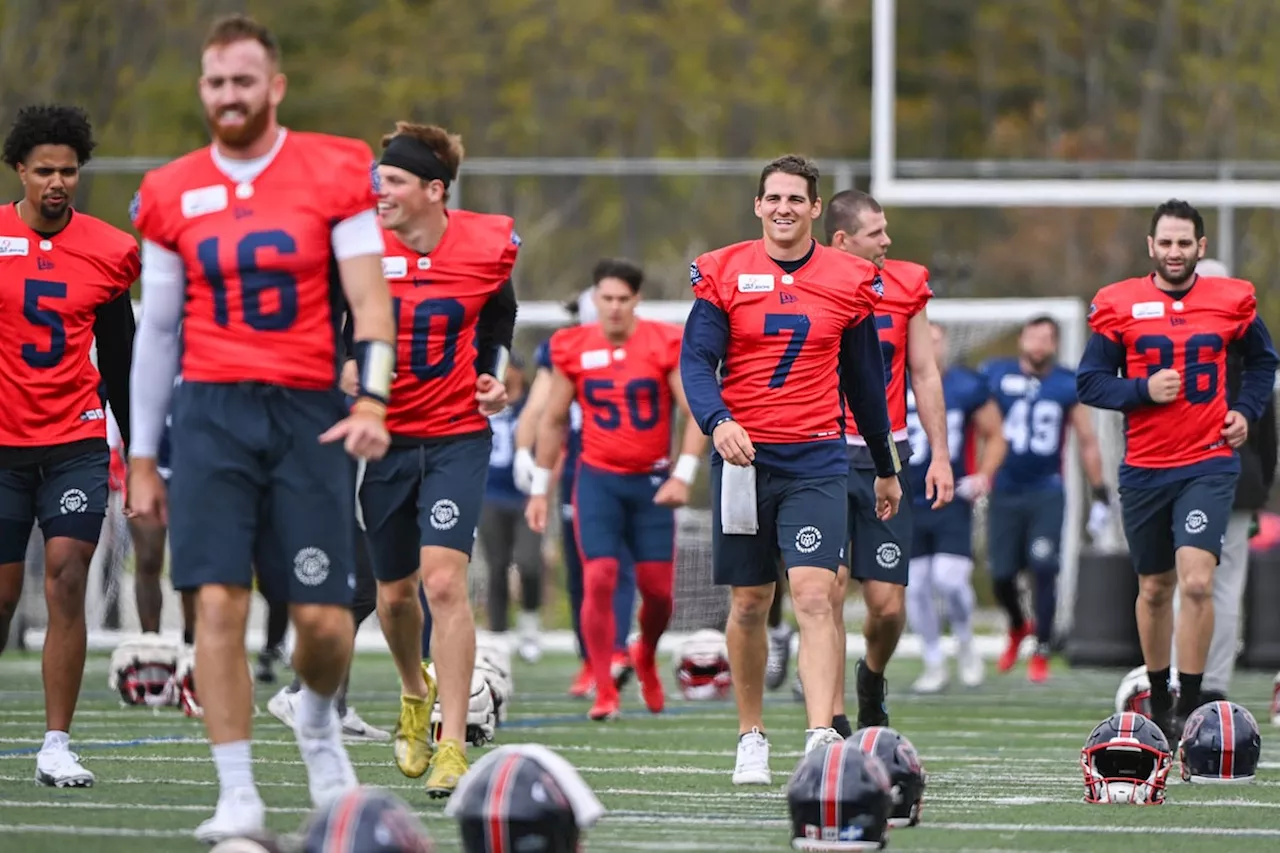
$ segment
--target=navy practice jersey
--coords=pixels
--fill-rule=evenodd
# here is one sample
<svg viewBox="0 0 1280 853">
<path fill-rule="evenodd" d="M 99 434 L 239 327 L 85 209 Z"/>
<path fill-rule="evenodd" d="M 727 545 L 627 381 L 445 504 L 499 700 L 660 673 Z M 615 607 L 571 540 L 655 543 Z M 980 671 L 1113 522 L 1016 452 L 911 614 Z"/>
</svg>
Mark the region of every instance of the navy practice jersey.
<svg viewBox="0 0 1280 853">
<path fill-rule="evenodd" d="M 942 383 L 947 420 L 948 446 L 954 479 L 957 481 L 967 473 L 965 469 L 970 433 L 970 420 L 975 412 L 991 399 L 991 394 L 985 377 L 966 367 L 952 367 L 943 374 Z M 915 396 L 908 383 L 906 399 L 908 440 L 911 446 L 911 457 L 907 472 L 914 502 L 925 507 L 933 502 L 926 497 L 925 481 L 928 468 L 931 463 L 931 449 L 917 410 Z"/>
<path fill-rule="evenodd" d="M 569 427 L 565 447 L 565 453 L 560 484 L 560 500 L 566 505 L 571 503 L 572 499 L 574 481 L 581 445 L 581 435 L 583 416 L 579 403 L 575 399 L 570 408 Z M 537 367 L 552 370 L 550 351 L 550 339 L 540 344 L 535 353 L 535 363 Z"/>
<path fill-rule="evenodd" d="M 507 506 L 524 506 L 526 496 L 515 486 L 513 469 L 516 425 L 526 399 L 521 398 L 500 412 L 488 418 L 492 434 L 491 452 L 486 482 L 485 503 Z"/>
<path fill-rule="evenodd" d="M 1074 371 L 1056 365 L 1043 378 L 1024 373 L 1016 358 L 1001 358 L 988 362 L 979 369 L 986 376 L 991 394 L 999 405 L 1004 421 L 1004 435 L 1008 443 L 1008 453 L 995 479 L 994 491 L 1005 493 L 1024 493 L 1063 488 L 1063 458 L 1066 430 L 1071 411 L 1078 403 Z"/>
</svg>

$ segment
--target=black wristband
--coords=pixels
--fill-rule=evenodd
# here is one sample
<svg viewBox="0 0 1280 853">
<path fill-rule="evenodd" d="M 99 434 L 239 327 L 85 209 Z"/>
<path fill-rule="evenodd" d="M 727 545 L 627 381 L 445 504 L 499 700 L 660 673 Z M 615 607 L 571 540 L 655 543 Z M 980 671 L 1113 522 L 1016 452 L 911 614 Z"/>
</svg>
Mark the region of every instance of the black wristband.
<svg viewBox="0 0 1280 853">
<path fill-rule="evenodd" d="M 1092 495 L 1094 500 L 1105 503 L 1109 503 L 1110 499 L 1109 488 L 1104 484 L 1092 488 Z"/>
<path fill-rule="evenodd" d="M 901 471 L 901 465 L 895 442 L 893 441 L 891 433 L 887 432 L 876 436 L 864 436 L 868 450 L 871 456 L 877 477 L 881 478 L 894 477 Z"/>
</svg>

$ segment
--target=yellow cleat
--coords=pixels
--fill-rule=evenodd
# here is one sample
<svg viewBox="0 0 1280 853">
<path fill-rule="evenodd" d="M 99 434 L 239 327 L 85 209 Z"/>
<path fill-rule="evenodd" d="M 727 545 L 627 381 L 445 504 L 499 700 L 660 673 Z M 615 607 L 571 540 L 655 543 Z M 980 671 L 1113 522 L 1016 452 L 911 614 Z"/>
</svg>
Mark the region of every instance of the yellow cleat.
<svg viewBox="0 0 1280 853">
<path fill-rule="evenodd" d="M 432 747 L 429 736 L 431 712 L 436 700 L 437 688 L 433 679 L 427 674 L 425 661 L 422 666 L 424 679 L 427 685 L 427 694 L 425 698 L 420 698 L 402 695 L 400 713 L 395 731 L 393 745 L 396 764 L 403 774 L 410 778 L 419 778 L 427 771 L 433 755 Z"/>
<path fill-rule="evenodd" d="M 439 742 L 433 759 L 430 764 L 430 773 L 426 782 L 426 791 L 429 797 L 437 799 L 449 797 L 458 785 L 459 781 L 469 768 L 466 756 L 460 743 L 455 740 L 449 739 Z"/>
</svg>

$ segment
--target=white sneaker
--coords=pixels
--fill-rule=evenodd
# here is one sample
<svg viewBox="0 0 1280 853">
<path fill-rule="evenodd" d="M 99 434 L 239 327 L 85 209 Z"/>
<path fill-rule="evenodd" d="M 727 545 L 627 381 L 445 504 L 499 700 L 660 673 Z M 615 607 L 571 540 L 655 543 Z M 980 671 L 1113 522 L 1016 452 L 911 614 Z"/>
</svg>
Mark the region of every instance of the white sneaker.
<svg viewBox="0 0 1280 853">
<path fill-rule="evenodd" d="M 769 744 L 766 738 L 756 727 L 741 736 L 738 743 L 736 764 L 733 779 L 734 785 L 771 785 L 772 778 L 769 766 Z"/>
<path fill-rule="evenodd" d="M 382 730 L 367 723 L 357 714 L 353 707 L 348 706 L 345 713 L 341 719 L 341 729 L 344 737 L 361 740 L 378 741 L 391 741 L 391 735 L 388 731 Z"/>
<path fill-rule="evenodd" d="M 819 749 L 827 745 L 842 742 L 843 738 L 834 728 L 828 727 L 807 730 L 804 750 L 805 756 L 814 750 Z"/>
<path fill-rule="evenodd" d="M 287 686 L 276 693 L 269 701 L 267 705 L 268 711 L 282 723 L 290 728 L 293 728 L 295 719 L 299 693 L 289 691 Z"/>
<path fill-rule="evenodd" d="M 310 792 L 314 806 L 318 809 L 325 808 L 345 793 L 357 787 L 359 783 L 342 740 L 342 727 L 335 710 L 332 716 L 332 724 L 324 729 L 316 730 L 305 729 L 299 721 L 295 721 L 294 729 L 301 755 L 307 770 Z"/>
<path fill-rule="evenodd" d="M 80 765 L 78 756 L 65 747 L 60 748 L 42 748 L 37 755 L 36 781 L 43 785 L 60 788 L 75 787 L 92 787 L 96 781 L 94 775 Z"/>
<path fill-rule="evenodd" d="M 913 684 L 913 692 L 920 694 L 935 694 L 944 690 L 949 681 L 949 674 L 945 662 L 940 662 L 935 664 L 927 664 L 922 673 Z"/>
<path fill-rule="evenodd" d="M 540 622 L 538 614 L 521 612 L 517 618 L 517 633 L 519 637 L 517 651 L 520 657 L 527 663 L 537 663 L 543 654 L 539 638 Z"/>
<path fill-rule="evenodd" d="M 957 655 L 957 663 L 962 683 L 967 687 L 977 687 L 983 683 L 985 672 L 985 666 L 980 653 L 976 648 L 974 643 L 970 642 L 959 647 Z"/>
<path fill-rule="evenodd" d="M 200 824 L 193 834 L 198 841 L 212 845 L 228 839 L 260 832 L 265 828 L 265 807 L 256 789 L 252 787 L 230 789 L 220 795 L 214 816 Z"/>
</svg>

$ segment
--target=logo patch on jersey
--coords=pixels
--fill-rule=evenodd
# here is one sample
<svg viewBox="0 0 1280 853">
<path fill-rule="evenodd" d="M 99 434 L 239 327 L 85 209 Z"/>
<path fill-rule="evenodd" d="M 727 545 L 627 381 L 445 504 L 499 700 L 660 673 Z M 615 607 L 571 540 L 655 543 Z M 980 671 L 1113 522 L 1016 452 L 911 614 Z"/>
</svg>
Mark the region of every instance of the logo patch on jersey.
<svg viewBox="0 0 1280 853">
<path fill-rule="evenodd" d="M 700 271 L 696 261 L 690 263 L 690 276 L 691 286 L 695 286 L 703 280 L 703 276 Z"/>
<path fill-rule="evenodd" d="M 522 244 L 522 240 L 517 233 L 513 230 L 511 234 L 510 241 L 513 246 L 520 247 Z"/>
<path fill-rule="evenodd" d="M 1002 377 L 1000 384 L 1001 392 L 1007 395 L 1014 396 L 1025 394 L 1028 389 L 1028 382 L 1027 377 L 1021 375 L 1009 374 Z"/>
<path fill-rule="evenodd" d="M 430 523 L 435 530 L 446 531 L 456 526 L 460 517 L 460 510 L 456 503 L 448 499 L 439 499 L 433 505 L 430 512 Z"/>
<path fill-rule="evenodd" d="M 217 185 L 187 191 L 182 194 L 180 202 L 182 216 L 189 219 L 225 210 L 229 203 L 228 193 L 225 185 Z"/>
<path fill-rule="evenodd" d="M 1208 519 L 1206 513 L 1198 509 L 1194 509 L 1188 513 L 1185 522 L 1185 529 L 1188 534 L 1196 535 L 1202 532 L 1208 527 Z"/>
<path fill-rule="evenodd" d="M 878 296 L 883 297 L 884 293 L 884 286 L 881 275 L 877 274 L 871 285 L 872 289 L 876 292 Z"/>
<path fill-rule="evenodd" d="M 25 256 L 29 254 L 29 238 L 19 237 L 0 236 L 0 257 L 19 256 Z"/>
<path fill-rule="evenodd" d="M 295 575 L 300 582 L 306 586 L 313 587 L 318 586 L 326 580 L 329 574 L 330 562 L 328 555 L 321 549 L 313 547 L 306 547 L 299 550 L 294 559 L 294 567 Z"/>
<path fill-rule="evenodd" d="M 771 292 L 775 289 L 774 277 L 770 274 L 743 274 L 738 277 L 737 290 L 744 293 L 765 292 Z"/>
<path fill-rule="evenodd" d="M 382 270 L 385 278 L 398 278 L 405 277 L 408 273 L 408 266 L 406 258 L 397 256 L 387 257 L 382 257 Z"/>
<path fill-rule="evenodd" d="M 431 259 L 428 257 L 421 257 L 417 259 L 417 269 L 421 271 L 425 271 L 430 269 L 432 265 Z"/>
<path fill-rule="evenodd" d="M 141 209 L 141 193 L 139 189 L 133 196 L 129 205 L 128 214 L 131 222 L 136 222 Z"/>
<path fill-rule="evenodd" d="M 1132 318 L 1137 319 L 1159 318 L 1165 315 L 1165 305 L 1161 302 L 1145 302 L 1141 303 L 1135 303 L 1132 307 Z"/>
<path fill-rule="evenodd" d="M 607 367 L 610 363 L 610 352 L 606 349 L 583 351 L 580 357 L 580 364 L 582 369 L 587 370 Z"/>
<path fill-rule="evenodd" d="M 779 300 L 780 304 L 794 304 L 799 302 L 798 297 L 791 293 L 784 291 L 779 291 Z"/>
<path fill-rule="evenodd" d="M 370 169 L 371 191 L 378 196 L 381 192 L 381 182 L 380 173 L 378 167 L 379 165 L 377 159 L 373 159 Z"/>
<path fill-rule="evenodd" d="M 876 554 L 876 561 L 879 566 L 884 569 L 894 569 L 899 566 L 901 558 L 901 548 L 896 542 L 884 542 L 877 547 Z"/>
<path fill-rule="evenodd" d="M 797 532 L 795 539 L 795 546 L 798 552 L 805 554 L 809 554 L 815 551 L 821 546 L 822 540 L 822 533 L 817 527 L 810 525 L 806 525 Z"/>
<path fill-rule="evenodd" d="M 1090 303 L 1089 317 L 1093 316 L 1097 311 L 1097 307 L 1096 303 Z"/>
</svg>

